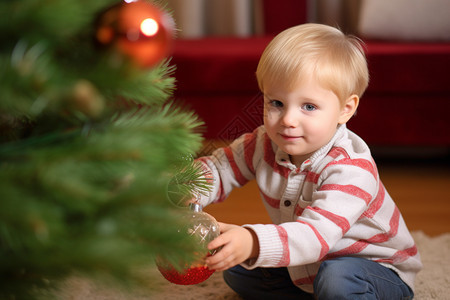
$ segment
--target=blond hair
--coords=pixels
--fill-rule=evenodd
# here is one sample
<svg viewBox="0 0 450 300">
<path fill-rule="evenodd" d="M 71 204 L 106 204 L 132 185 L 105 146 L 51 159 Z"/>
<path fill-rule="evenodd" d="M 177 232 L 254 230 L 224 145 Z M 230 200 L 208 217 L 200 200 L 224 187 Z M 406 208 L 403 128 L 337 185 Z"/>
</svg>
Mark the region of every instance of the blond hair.
<svg viewBox="0 0 450 300">
<path fill-rule="evenodd" d="M 301 83 L 302 78 L 309 74 L 313 74 L 323 88 L 331 90 L 342 102 L 355 93 L 360 98 L 367 87 L 369 79 L 368 69 L 362 42 L 356 37 L 346 35 L 336 28 L 319 24 L 303 24 L 288 29 L 280 33 L 271 41 L 262 54 L 256 72 L 259 87 L 264 93 L 264 86 L 269 83 L 279 85 L 286 88 L 291 89 L 297 84 Z"/>
</svg>

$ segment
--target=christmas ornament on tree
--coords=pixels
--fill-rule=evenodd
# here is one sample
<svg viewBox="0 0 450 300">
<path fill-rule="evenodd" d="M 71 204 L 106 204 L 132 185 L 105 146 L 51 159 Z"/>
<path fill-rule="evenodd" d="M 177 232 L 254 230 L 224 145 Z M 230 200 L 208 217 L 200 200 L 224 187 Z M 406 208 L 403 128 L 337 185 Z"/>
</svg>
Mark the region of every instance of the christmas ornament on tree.
<svg viewBox="0 0 450 300">
<path fill-rule="evenodd" d="M 209 278 L 215 271 L 211 270 L 205 265 L 204 260 L 206 257 L 214 254 L 217 250 L 207 251 L 207 244 L 218 236 L 220 232 L 219 225 L 213 217 L 202 211 L 201 205 L 197 203 L 190 203 L 190 209 L 183 214 L 181 222 L 186 225 L 177 231 L 181 234 L 187 234 L 194 237 L 199 244 L 205 249 L 205 253 L 198 253 L 199 260 L 189 265 L 185 263 L 182 271 L 178 270 L 168 261 L 160 257 L 157 258 L 156 263 L 159 270 L 164 277 L 170 282 L 181 285 L 192 285 L 200 283 Z"/>
<path fill-rule="evenodd" d="M 120 52 L 131 58 L 138 66 L 145 68 L 150 68 L 158 64 L 161 60 L 169 55 L 172 51 L 174 34 L 174 22 L 170 15 L 163 12 L 152 4 L 144 0 L 122 2 L 110 8 L 101 14 L 97 22 L 96 35 L 97 41 L 104 45 L 113 45 L 118 48 Z"/>
</svg>

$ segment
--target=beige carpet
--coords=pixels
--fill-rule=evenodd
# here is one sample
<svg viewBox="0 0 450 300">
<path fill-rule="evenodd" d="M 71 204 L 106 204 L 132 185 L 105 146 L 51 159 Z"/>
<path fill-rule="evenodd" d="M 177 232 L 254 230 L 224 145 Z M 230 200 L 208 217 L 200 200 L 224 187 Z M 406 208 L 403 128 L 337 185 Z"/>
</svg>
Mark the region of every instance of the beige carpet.
<svg viewBox="0 0 450 300">
<path fill-rule="evenodd" d="M 64 300 L 83 300 L 87 299 L 94 300 L 126 300 L 130 299 L 137 300 L 171 300 L 175 299 L 198 300 L 221 300 L 225 299 L 230 300 L 236 300 L 240 299 L 224 282 L 220 273 L 213 274 L 213 276 L 203 283 L 193 286 L 181 286 L 168 283 L 156 270 L 152 270 L 148 276 L 152 275 L 151 286 L 155 288 L 151 293 L 148 291 L 133 291 L 131 294 L 108 288 L 96 286 L 86 279 L 78 278 L 71 278 L 64 282 L 56 298 Z M 413 234 L 422 257 L 424 268 L 419 274 L 416 281 L 416 299 L 420 300 L 437 299 L 441 300 L 450 298 L 450 233 L 431 238 L 420 232 L 414 232 Z"/>
</svg>

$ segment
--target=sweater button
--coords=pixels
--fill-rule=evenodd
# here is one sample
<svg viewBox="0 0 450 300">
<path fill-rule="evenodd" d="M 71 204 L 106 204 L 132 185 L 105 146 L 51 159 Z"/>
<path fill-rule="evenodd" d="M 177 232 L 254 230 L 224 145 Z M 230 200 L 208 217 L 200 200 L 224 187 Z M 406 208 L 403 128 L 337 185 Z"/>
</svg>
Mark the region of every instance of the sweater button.
<svg viewBox="0 0 450 300">
<path fill-rule="evenodd" d="M 284 203 L 285 206 L 288 207 L 291 205 L 291 201 L 289 200 L 285 200 Z"/>
</svg>

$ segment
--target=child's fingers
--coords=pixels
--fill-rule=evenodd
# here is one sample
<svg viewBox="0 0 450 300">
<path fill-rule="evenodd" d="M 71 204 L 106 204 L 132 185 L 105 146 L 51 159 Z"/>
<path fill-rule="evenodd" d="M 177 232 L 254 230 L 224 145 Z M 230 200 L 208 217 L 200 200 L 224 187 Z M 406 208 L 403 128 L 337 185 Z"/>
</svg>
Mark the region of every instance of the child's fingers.
<svg viewBox="0 0 450 300">
<path fill-rule="evenodd" d="M 207 245 L 207 248 L 210 250 L 216 249 L 225 245 L 228 241 L 229 240 L 227 236 L 222 234 L 221 234 Z"/>
<path fill-rule="evenodd" d="M 219 224 L 221 234 L 211 242 L 208 245 L 208 249 L 211 250 L 218 248 L 225 245 L 226 243 L 230 242 L 231 238 L 233 237 L 228 234 L 226 233 L 235 228 L 240 226 L 224 223 L 218 222 Z"/>
<path fill-rule="evenodd" d="M 223 233 L 229 230 L 235 226 L 237 225 L 234 225 L 220 222 L 218 222 L 221 234 L 222 233 Z"/>
<path fill-rule="evenodd" d="M 212 256 L 208 257 L 205 262 L 211 270 L 212 269 L 220 271 L 224 270 L 230 267 L 233 259 L 233 257 L 229 252 L 229 247 L 226 246 L 219 251 L 219 252 Z"/>
<path fill-rule="evenodd" d="M 207 265 L 211 268 L 217 267 L 217 264 L 223 261 L 226 256 L 225 253 L 221 252 L 223 251 L 223 247 L 221 250 L 216 253 L 212 256 L 207 257 L 205 261 Z"/>
</svg>

